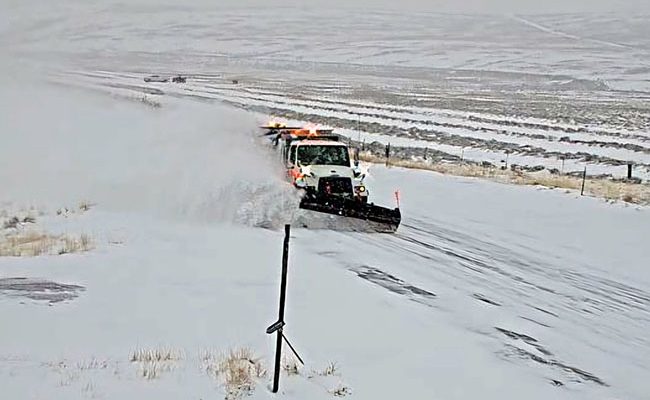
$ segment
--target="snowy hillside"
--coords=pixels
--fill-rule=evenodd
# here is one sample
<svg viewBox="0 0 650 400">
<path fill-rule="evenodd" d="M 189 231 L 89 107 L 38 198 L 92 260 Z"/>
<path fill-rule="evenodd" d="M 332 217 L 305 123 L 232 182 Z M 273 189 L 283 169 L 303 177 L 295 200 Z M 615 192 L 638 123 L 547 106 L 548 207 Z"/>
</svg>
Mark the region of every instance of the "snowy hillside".
<svg viewBox="0 0 650 400">
<path fill-rule="evenodd" d="M 341 397 L 364 399 L 646 399 L 649 392 L 650 336 L 649 209 L 550 190 L 371 165 L 368 185 L 377 204 L 393 204 L 395 190 L 401 191 L 402 225 L 395 235 L 293 228 L 291 246 L 286 334 L 307 364 L 302 367 L 286 352 L 279 396 L 269 390 L 275 340 L 263 330 L 276 319 L 283 224 L 295 221 L 298 196 L 283 180 L 279 163 L 259 139 L 257 127 L 271 112 L 299 119 L 322 118 L 356 136 L 356 113 L 363 113 L 363 137 L 425 144 L 455 153 L 477 138 L 467 157 L 499 159 L 511 143 L 530 147 L 510 157 L 552 164 L 557 152 L 593 154 L 589 167 L 609 171 L 615 159 L 646 164 L 647 120 L 644 92 L 626 92 L 622 87 L 644 81 L 643 62 L 648 46 L 639 17 L 509 17 L 507 24 L 484 17 L 452 16 L 440 23 L 404 24 L 414 16 L 373 13 L 360 25 L 331 11 L 316 19 L 310 10 L 207 9 L 208 5 L 154 7 L 148 2 L 107 6 L 89 2 L 71 1 L 36 6 L 33 2 L 9 2 L 10 17 L 0 20 L 0 85 L 0 397 L 10 399 L 176 399 L 267 398 L 314 399 Z M 252 379 L 237 387 L 224 361 L 234 350 Z M 532 57 L 534 43 L 546 35 L 559 41 L 546 44 L 571 61 Z M 143 77 L 153 74 L 190 74 L 187 84 L 145 83 Z M 491 41 L 486 49 L 476 40 L 487 28 L 512 30 L 508 39 Z M 639 63 L 635 73 L 620 73 L 615 66 L 622 60 Z M 600 121 L 567 121 L 559 116 L 577 116 L 584 109 Z M 638 106 L 618 126 L 611 118 L 632 104 Z M 555 74 L 574 78 L 568 90 L 558 89 Z M 508 66 L 486 74 L 488 63 L 498 59 Z M 466 33 L 458 29 L 465 17 L 477 23 Z M 539 81 L 521 71 L 543 67 Z M 567 167 L 581 168 L 586 161 L 578 156 Z M 629 23 L 626 32 L 613 28 L 622 21 Z M 422 76 L 434 62 L 440 71 Z M 603 21 L 598 35 L 588 26 Z M 277 36 L 267 34 L 282 20 Z M 558 140 L 570 130 L 572 142 Z M 495 53 L 501 47 L 513 59 Z M 348 31 L 357 45 L 350 49 Z"/>
</svg>

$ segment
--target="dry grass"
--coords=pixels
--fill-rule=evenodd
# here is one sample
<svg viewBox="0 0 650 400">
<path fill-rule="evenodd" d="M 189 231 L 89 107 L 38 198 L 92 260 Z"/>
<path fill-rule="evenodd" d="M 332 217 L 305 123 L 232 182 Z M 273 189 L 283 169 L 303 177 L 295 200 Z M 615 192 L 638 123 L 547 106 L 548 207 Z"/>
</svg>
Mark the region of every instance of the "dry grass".
<svg viewBox="0 0 650 400">
<path fill-rule="evenodd" d="M 312 370 L 312 371 L 307 378 L 327 390 L 328 393 L 337 397 L 344 397 L 353 393 L 350 387 L 343 384 L 338 366 L 336 362 L 330 362 L 321 370 Z"/>
<path fill-rule="evenodd" d="M 80 381 L 85 374 L 90 371 L 99 371 L 108 370 L 111 363 L 116 367 L 118 363 L 112 363 L 107 359 L 98 359 L 93 357 L 92 358 L 71 363 L 66 360 L 43 362 L 42 366 L 46 367 L 59 376 L 58 385 L 62 387 L 69 386 L 76 382 Z"/>
<path fill-rule="evenodd" d="M 0 256 L 11 257 L 33 257 L 52 253 L 52 249 L 58 244 L 58 237 L 35 232 L 22 232 L 17 234 L 10 234 L 0 239 Z"/>
<path fill-rule="evenodd" d="M 148 380 L 152 380 L 157 379 L 164 373 L 174 370 L 175 364 L 171 362 L 157 362 L 153 361 L 149 362 L 138 363 L 138 370 L 137 375 L 142 378 Z"/>
<path fill-rule="evenodd" d="M 137 375 L 142 378 L 148 380 L 153 380 L 159 378 L 162 373 L 170 371 L 175 368 L 175 363 L 183 358 L 183 352 L 169 348 L 155 348 L 151 349 L 139 349 L 132 352 L 129 357 L 129 361 L 138 365 Z"/>
<path fill-rule="evenodd" d="M 334 362 L 329 362 L 323 370 L 312 370 L 312 372 L 309 377 L 321 376 L 325 377 L 326 376 L 333 376 L 338 375 L 338 371 L 339 371 L 338 365 Z"/>
<path fill-rule="evenodd" d="M 159 362 L 176 361 L 181 360 L 183 356 L 182 352 L 174 349 L 164 347 L 166 348 L 141 349 L 135 350 L 130 354 L 129 361 L 134 362 Z"/>
<path fill-rule="evenodd" d="M 260 358 L 256 356 L 249 348 L 240 348 L 232 350 L 228 353 L 218 355 L 212 352 L 204 352 L 201 357 L 204 369 L 209 375 L 222 382 L 226 392 L 225 398 L 228 400 L 237 399 L 252 394 L 255 387 L 255 380 L 266 377 L 267 371 Z"/>
<path fill-rule="evenodd" d="M 15 233 L 10 233 L 0 236 L 0 257 L 32 257 L 44 255 L 58 255 L 83 252 L 93 249 L 92 241 L 88 235 L 83 234 L 78 237 L 67 235 L 54 235 L 33 231 L 22 231 Z"/>
<path fill-rule="evenodd" d="M 330 376 L 335 375 L 338 371 L 338 367 L 336 363 L 334 362 L 330 362 L 323 371 L 321 371 L 319 375 L 324 376 Z"/>
<path fill-rule="evenodd" d="M 92 358 L 87 360 L 79 361 L 74 365 L 77 369 L 82 371 L 87 370 L 101 370 L 109 368 L 109 360 L 101 360 L 94 358 Z"/>
<path fill-rule="evenodd" d="M 283 360 L 281 365 L 283 370 L 290 376 L 295 375 L 299 375 L 300 373 L 298 364 L 294 358 L 285 356 Z"/>
<path fill-rule="evenodd" d="M 92 247 L 92 243 L 90 238 L 87 234 L 83 234 L 78 237 L 66 236 L 62 238 L 62 246 L 59 248 L 58 253 L 59 255 L 75 253 L 84 252 L 90 250 Z"/>
<path fill-rule="evenodd" d="M 484 166 L 476 164 L 443 162 L 433 163 L 423 160 L 391 160 L 389 165 L 407 168 L 429 170 L 449 175 L 481 178 L 504 183 L 539 186 L 564 189 L 575 191 L 580 191 L 582 183 L 582 178 L 573 176 L 552 174 L 546 170 L 537 172 L 527 172 L 519 170 L 503 169 L 492 166 Z M 591 196 L 613 201 L 621 201 L 629 203 L 646 205 L 650 205 L 650 185 L 606 179 L 587 178 L 585 185 L 585 194 Z M 360 159 L 367 162 L 376 163 L 384 163 L 385 159 L 361 152 Z"/>
</svg>

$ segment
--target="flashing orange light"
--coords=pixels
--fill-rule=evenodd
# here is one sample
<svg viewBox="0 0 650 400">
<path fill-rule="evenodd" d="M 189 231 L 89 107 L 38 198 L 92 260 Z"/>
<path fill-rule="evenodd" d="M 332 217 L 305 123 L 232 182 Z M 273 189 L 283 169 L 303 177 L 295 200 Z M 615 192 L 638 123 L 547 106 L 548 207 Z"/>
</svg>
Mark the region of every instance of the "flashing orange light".
<svg viewBox="0 0 650 400">
<path fill-rule="evenodd" d="M 297 179 L 305 177 L 305 174 L 302 173 L 297 170 L 291 170 L 290 172 L 291 176 L 295 179 Z"/>
<path fill-rule="evenodd" d="M 317 125 L 311 124 L 313 123 L 309 123 L 302 129 L 307 132 L 308 135 L 316 135 L 318 134 L 318 130 L 316 126 Z"/>
</svg>

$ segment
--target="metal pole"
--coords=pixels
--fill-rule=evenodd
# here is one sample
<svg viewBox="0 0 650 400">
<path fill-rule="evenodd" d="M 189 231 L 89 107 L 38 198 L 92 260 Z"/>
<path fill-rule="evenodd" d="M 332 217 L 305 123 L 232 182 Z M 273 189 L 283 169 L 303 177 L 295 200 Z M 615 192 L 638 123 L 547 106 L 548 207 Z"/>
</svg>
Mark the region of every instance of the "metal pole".
<svg viewBox="0 0 650 400">
<path fill-rule="evenodd" d="M 583 172 L 583 177 L 581 191 L 581 196 L 585 195 L 584 194 L 585 185 L 586 177 L 586 165 Z"/>
<path fill-rule="evenodd" d="M 630 180 L 632 179 L 632 169 L 633 165 L 632 163 L 628 163 L 627 166 L 628 167 L 627 172 L 627 179 Z"/>
<path fill-rule="evenodd" d="M 390 144 L 389 142 L 385 148 L 386 166 L 390 165 L 389 164 L 390 152 Z"/>
<path fill-rule="evenodd" d="M 286 297 L 287 274 L 288 260 L 290 229 L 290 225 L 285 225 L 285 233 L 282 263 L 282 272 L 280 296 L 279 315 L 278 322 L 283 323 L 284 321 L 284 316 Z M 281 352 L 283 337 L 282 326 L 277 331 L 276 347 L 274 376 L 272 392 L 277 394 L 279 387 L 279 381 L 281 365 Z"/>
</svg>

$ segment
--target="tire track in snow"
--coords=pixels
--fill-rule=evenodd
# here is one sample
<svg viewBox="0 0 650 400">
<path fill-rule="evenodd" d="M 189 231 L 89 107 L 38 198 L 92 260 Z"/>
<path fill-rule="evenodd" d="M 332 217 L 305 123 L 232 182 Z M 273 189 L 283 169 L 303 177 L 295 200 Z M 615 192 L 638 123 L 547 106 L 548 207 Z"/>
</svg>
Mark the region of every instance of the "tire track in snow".
<svg viewBox="0 0 650 400">
<path fill-rule="evenodd" d="M 650 348 L 650 339 L 644 334 L 646 326 L 650 326 L 650 293 L 632 285 L 601 276 L 595 272 L 575 271 L 567 267 L 566 260 L 559 258 L 539 258 L 533 253 L 497 242 L 493 239 L 481 237 L 422 219 L 406 219 L 396 235 L 364 236 L 342 233 L 353 248 L 368 246 L 376 249 L 375 256 L 389 259 L 397 253 L 402 260 L 399 270 L 390 265 L 373 266 L 371 272 L 374 278 L 389 277 L 376 285 L 392 291 L 390 287 L 397 282 L 409 286 L 394 275 L 407 271 L 418 276 L 417 290 L 438 294 L 435 309 L 446 310 L 445 292 L 439 293 L 441 288 L 454 288 L 480 304 L 498 309 L 553 332 L 551 336 L 557 340 L 558 335 L 568 341 L 580 341 L 580 332 L 602 338 L 596 343 L 581 343 L 580 346 L 598 346 L 597 350 L 642 366 L 644 349 Z M 490 335 L 503 343 L 503 350 L 498 354 L 508 361 L 527 360 L 561 375 L 559 382 L 587 382 L 608 387 L 608 379 L 576 364 L 580 362 L 552 351 L 552 343 L 542 344 L 543 340 L 513 331 L 506 326 L 494 326 L 500 335 Z M 399 288 L 408 299 L 413 295 L 406 290 Z M 616 343 L 626 343 L 623 348 Z"/>
</svg>

